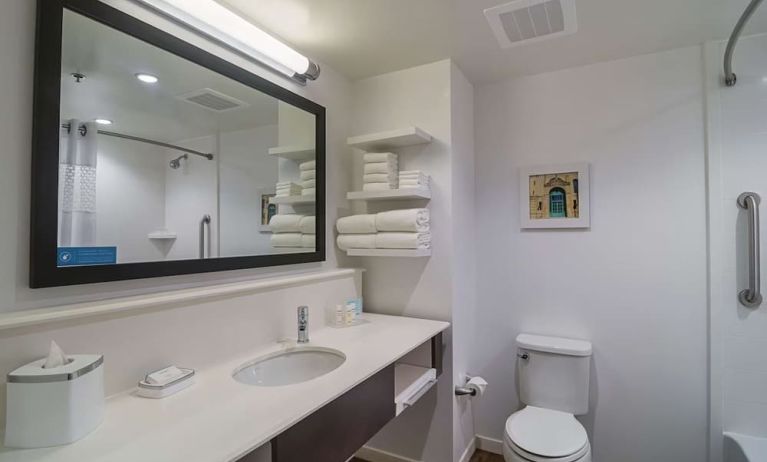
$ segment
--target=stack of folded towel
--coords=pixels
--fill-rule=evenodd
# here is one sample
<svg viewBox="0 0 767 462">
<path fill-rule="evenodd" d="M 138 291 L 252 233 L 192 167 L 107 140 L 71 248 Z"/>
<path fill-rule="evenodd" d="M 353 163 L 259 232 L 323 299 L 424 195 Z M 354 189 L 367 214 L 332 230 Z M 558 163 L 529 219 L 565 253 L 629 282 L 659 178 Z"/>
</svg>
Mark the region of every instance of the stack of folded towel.
<svg viewBox="0 0 767 462">
<path fill-rule="evenodd" d="M 408 171 L 399 171 L 399 188 L 403 189 L 412 188 L 424 188 L 428 189 L 430 186 L 430 181 L 429 177 L 419 170 L 412 170 Z"/>
<path fill-rule="evenodd" d="M 273 233 L 271 237 L 271 243 L 273 247 L 294 247 L 315 248 L 315 241 L 316 223 L 315 216 L 307 216 L 295 214 L 279 214 L 272 217 L 269 223 Z"/>
<path fill-rule="evenodd" d="M 398 189 L 398 155 L 391 153 L 366 153 L 364 156 L 364 166 L 363 191 L 376 191 Z"/>
<path fill-rule="evenodd" d="M 301 185 L 303 189 L 301 194 L 305 196 L 316 196 L 316 161 L 308 161 L 302 163 L 299 165 L 300 173 Z"/>
<path fill-rule="evenodd" d="M 296 183 L 287 181 L 289 182 L 280 182 L 276 184 L 276 196 L 279 197 L 293 196 L 297 196 L 302 194 L 302 187 Z"/>
<path fill-rule="evenodd" d="M 415 209 L 397 210 L 365 215 L 357 215 L 341 218 L 337 222 L 337 229 L 339 233 L 337 240 L 338 247 L 343 250 L 356 249 L 431 249 L 430 219 L 428 209 Z"/>
</svg>

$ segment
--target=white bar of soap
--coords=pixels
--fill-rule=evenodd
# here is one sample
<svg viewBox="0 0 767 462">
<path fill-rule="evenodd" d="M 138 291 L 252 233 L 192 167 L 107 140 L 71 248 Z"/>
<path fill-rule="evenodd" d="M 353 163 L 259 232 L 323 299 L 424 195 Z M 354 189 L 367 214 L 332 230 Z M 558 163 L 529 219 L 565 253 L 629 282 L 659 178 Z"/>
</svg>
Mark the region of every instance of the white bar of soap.
<svg viewBox="0 0 767 462">
<path fill-rule="evenodd" d="M 172 382 L 185 375 L 186 373 L 175 366 L 171 366 L 151 373 L 146 376 L 145 382 L 149 384 L 162 386 Z"/>
</svg>

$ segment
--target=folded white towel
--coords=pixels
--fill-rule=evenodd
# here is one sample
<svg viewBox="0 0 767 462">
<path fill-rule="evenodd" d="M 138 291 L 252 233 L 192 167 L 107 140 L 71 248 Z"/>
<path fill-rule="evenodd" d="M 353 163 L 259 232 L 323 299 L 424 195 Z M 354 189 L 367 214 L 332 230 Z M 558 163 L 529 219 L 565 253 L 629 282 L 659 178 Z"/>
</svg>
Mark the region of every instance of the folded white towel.
<svg viewBox="0 0 767 462">
<path fill-rule="evenodd" d="M 404 180 L 425 180 L 429 178 L 427 175 L 419 174 L 421 175 L 404 175 L 400 174 L 399 173 L 398 178 Z"/>
<path fill-rule="evenodd" d="M 397 185 L 392 183 L 365 183 L 363 186 L 363 191 L 378 191 L 393 190 L 397 189 Z"/>
<path fill-rule="evenodd" d="M 304 162 L 299 165 L 299 170 L 304 171 L 316 170 L 316 161 L 306 161 L 308 162 Z"/>
<path fill-rule="evenodd" d="M 303 181 L 313 179 L 317 178 L 316 177 L 316 170 L 307 170 L 305 171 L 301 171 L 300 174 L 300 179 Z"/>
<path fill-rule="evenodd" d="M 302 196 L 315 196 L 316 194 L 316 189 L 314 188 L 304 188 L 301 193 Z"/>
<path fill-rule="evenodd" d="M 366 163 L 364 166 L 364 174 L 397 174 L 397 165 L 386 162 L 381 162 L 379 163 Z"/>
<path fill-rule="evenodd" d="M 385 232 L 376 234 L 376 248 L 387 249 L 427 249 L 431 248 L 431 234 L 427 232 Z"/>
<path fill-rule="evenodd" d="M 395 210 L 378 213 L 376 216 L 376 230 L 383 232 L 425 232 L 430 230 L 430 217 L 429 210 L 424 208 Z"/>
<path fill-rule="evenodd" d="M 316 180 L 312 179 L 310 180 L 306 180 L 302 182 L 302 188 L 306 189 L 307 188 L 315 188 L 316 186 Z"/>
<path fill-rule="evenodd" d="M 368 174 L 364 175 L 363 180 L 364 183 L 387 183 L 385 182 L 394 183 L 398 180 L 397 175 L 393 173 L 387 174 Z"/>
<path fill-rule="evenodd" d="M 291 233 L 300 232 L 300 223 L 304 216 L 305 215 L 293 214 L 277 214 L 272 217 L 269 223 L 269 225 L 274 233 Z"/>
<path fill-rule="evenodd" d="M 302 247 L 302 234 L 298 233 L 276 233 L 271 235 L 271 243 L 273 247 Z"/>
<path fill-rule="evenodd" d="M 301 237 L 301 247 L 308 248 L 315 248 L 316 246 L 316 236 L 313 234 L 302 234 Z"/>
<path fill-rule="evenodd" d="M 398 156 L 393 153 L 373 153 L 369 152 L 364 154 L 364 162 L 367 163 L 390 162 L 398 162 Z"/>
<path fill-rule="evenodd" d="M 281 188 L 276 188 L 276 193 L 292 193 L 290 192 L 300 193 L 302 189 L 299 185 L 299 187 L 292 188 L 294 187 L 287 188 L 279 187 Z"/>
<path fill-rule="evenodd" d="M 337 238 L 338 247 L 343 250 L 358 248 L 370 249 L 375 248 L 376 242 L 376 234 L 340 234 Z"/>
<path fill-rule="evenodd" d="M 430 182 L 425 180 L 424 181 L 414 180 L 399 180 L 398 183 L 400 188 L 427 188 L 430 186 Z"/>
<path fill-rule="evenodd" d="M 315 234 L 316 230 L 316 221 L 315 216 L 303 216 L 300 220 L 298 227 L 300 232 L 304 234 Z"/>
<path fill-rule="evenodd" d="M 400 175 L 408 176 L 419 175 L 424 175 L 424 172 L 420 170 L 404 170 L 399 172 Z"/>
<path fill-rule="evenodd" d="M 277 182 L 276 185 L 277 188 L 286 187 L 299 187 L 301 186 L 297 183 L 292 181 L 286 181 L 284 182 Z"/>
<path fill-rule="evenodd" d="M 377 232 L 376 223 L 376 215 L 372 214 L 365 214 L 361 215 L 356 215 L 339 218 L 336 223 L 336 227 L 339 233 L 344 234 L 373 234 Z"/>
</svg>

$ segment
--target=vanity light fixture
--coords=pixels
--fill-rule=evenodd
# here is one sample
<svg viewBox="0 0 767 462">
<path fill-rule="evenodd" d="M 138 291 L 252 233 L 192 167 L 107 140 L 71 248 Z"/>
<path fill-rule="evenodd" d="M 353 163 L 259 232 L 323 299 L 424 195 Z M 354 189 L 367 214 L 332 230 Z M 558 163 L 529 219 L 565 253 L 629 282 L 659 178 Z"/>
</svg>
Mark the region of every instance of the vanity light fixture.
<svg viewBox="0 0 767 462">
<path fill-rule="evenodd" d="M 101 125 L 112 125 L 113 123 L 113 121 L 108 119 L 102 118 L 98 118 L 94 120 L 95 123 Z"/>
<path fill-rule="evenodd" d="M 160 80 L 155 76 L 150 74 L 142 73 L 138 73 L 134 75 L 138 80 L 145 83 L 152 84 L 156 83 Z"/>
<path fill-rule="evenodd" d="M 320 75 L 320 69 L 318 65 L 288 46 L 257 27 L 236 13 L 214 0 L 139 0 L 140 2 L 186 26 L 190 27 L 222 44 L 259 61 L 300 82 L 304 83 L 307 79 L 314 80 Z"/>
</svg>

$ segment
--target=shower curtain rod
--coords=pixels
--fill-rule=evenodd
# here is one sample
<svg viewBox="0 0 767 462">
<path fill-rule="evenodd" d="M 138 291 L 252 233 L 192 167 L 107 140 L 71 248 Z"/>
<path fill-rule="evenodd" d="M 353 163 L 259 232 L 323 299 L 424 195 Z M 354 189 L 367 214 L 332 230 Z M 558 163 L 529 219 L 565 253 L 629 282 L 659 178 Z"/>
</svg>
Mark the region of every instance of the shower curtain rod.
<svg viewBox="0 0 767 462">
<path fill-rule="evenodd" d="M 101 135 L 108 136 L 135 141 L 154 145 L 176 150 L 206 158 L 209 160 L 213 160 L 214 156 L 210 153 L 205 153 L 190 149 L 171 144 L 149 139 L 103 130 L 97 130 L 97 133 Z M 85 136 L 87 133 L 87 127 L 82 124 L 79 128 L 80 135 Z M 71 132 L 70 124 L 62 124 L 61 126 Z"/>
<path fill-rule="evenodd" d="M 759 7 L 763 0 L 752 0 L 737 23 L 733 32 L 728 42 L 727 47 L 725 52 L 724 63 L 725 82 L 727 86 L 732 87 L 737 83 L 737 77 L 732 68 L 732 62 L 734 51 L 740 36 L 745 26 L 758 7 Z"/>
</svg>

